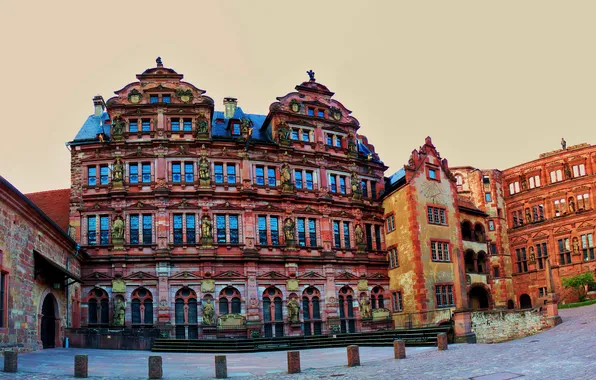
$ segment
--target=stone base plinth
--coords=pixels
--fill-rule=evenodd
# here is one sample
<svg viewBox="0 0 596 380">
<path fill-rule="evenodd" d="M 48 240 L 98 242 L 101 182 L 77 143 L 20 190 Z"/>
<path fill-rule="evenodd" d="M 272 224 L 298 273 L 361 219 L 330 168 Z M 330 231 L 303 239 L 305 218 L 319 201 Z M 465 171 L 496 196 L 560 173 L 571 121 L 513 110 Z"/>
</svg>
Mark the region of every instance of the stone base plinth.
<svg viewBox="0 0 596 380">
<path fill-rule="evenodd" d="M 4 357 L 4 372 L 8 372 L 12 373 L 17 372 L 18 368 L 18 353 L 15 351 L 6 351 L 3 353 Z"/>
<path fill-rule="evenodd" d="M 225 355 L 216 355 L 215 358 L 215 377 L 219 379 L 220 378 L 227 378 L 227 359 Z"/>
<path fill-rule="evenodd" d="M 150 356 L 148 359 L 148 375 L 149 379 L 161 379 L 163 376 L 162 357 L 160 356 Z"/>
<path fill-rule="evenodd" d="M 300 352 L 298 351 L 291 351 L 287 352 L 287 357 L 288 373 L 290 374 L 297 373 L 301 372 L 300 357 Z"/>
<path fill-rule="evenodd" d="M 360 366 L 359 347 L 356 345 L 351 345 L 347 347 L 347 354 L 348 366 L 351 367 L 356 366 Z"/>
<path fill-rule="evenodd" d="M 74 362 L 74 377 L 77 378 L 87 378 L 88 376 L 88 355 L 75 355 Z"/>
<path fill-rule="evenodd" d="M 393 345 L 394 347 L 394 358 L 397 359 L 405 359 L 406 357 L 406 353 L 405 342 L 402 340 L 395 340 Z"/>
<path fill-rule="evenodd" d="M 446 350 L 448 349 L 448 345 L 447 334 L 445 333 L 441 333 L 437 335 L 437 344 L 438 350 Z"/>
</svg>

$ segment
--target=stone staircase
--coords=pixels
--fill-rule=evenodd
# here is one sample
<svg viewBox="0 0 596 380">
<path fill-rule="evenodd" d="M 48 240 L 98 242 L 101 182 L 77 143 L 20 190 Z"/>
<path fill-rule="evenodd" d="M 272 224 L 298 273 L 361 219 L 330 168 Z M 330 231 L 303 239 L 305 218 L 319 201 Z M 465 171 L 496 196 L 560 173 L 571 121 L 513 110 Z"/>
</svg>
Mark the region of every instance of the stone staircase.
<svg viewBox="0 0 596 380">
<path fill-rule="evenodd" d="M 237 339 L 205 339 L 193 340 L 171 339 L 156 339 L 152 347 L 152 351 L 159 352 L 229 353 L 256 352 L 266 351 L 312 349 L 317 348 L 345 347 L 349 345 L 370 346 L 392 346 L 395 339 L 403 339 L 407 346 L 429 346 L 436 345 L 438 333 L 451 333 L 451 325 L 433 327 L 379 331 L 375 332 L 344 334 L 314 336 L 291 336 L 275 338 Z"/>
</svg>

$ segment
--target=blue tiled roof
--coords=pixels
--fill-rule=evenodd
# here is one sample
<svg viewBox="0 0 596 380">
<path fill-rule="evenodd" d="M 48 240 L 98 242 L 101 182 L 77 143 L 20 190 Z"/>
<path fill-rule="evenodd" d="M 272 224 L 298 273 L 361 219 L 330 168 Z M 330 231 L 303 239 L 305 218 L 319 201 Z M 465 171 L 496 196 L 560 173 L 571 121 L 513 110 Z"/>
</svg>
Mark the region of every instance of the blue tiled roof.
<svg viewBox="0 0 596 380">
<path fill-rule="evenodd" d="M 405 177 L 405 170 L 406 169 L 402 168 L 396 172 L 389 177 L 389 185 L 393 185 L 394 184 L 401 179 Z"/>
<path fill-rule="evenodd" d="M 104 126 L 105 122 L 109 120 L 109 116 L 107 112 L 104 111 L 100 116 L 90 115 L 85 122 L 73 140 L 73 142 L 84 140 L 95 140 L 100 132 L 110 136 L 110 128 L 106 125 Z"/>
<path fill-rule="evenodd" d="M 267 134 L 266 130 L 261 131 L 261 128 L 266 118 L 265 115 L 250 114 L 244 113 L 241 107 L 237 107 L 232 119 L 241 119 L 245 117 L 250 119 L 253 123 L 253 128 L 251 138 L 266 141 L 272 141 Z M 224 112 L 219 111 L 215 111 L 213 116 L 212 133 L 213 136 L 226 137 L 231 137 L 231 130 L 227 129 L 230 118 L 224 118 Z M 224 123 L 216 123 L 216 119 L 222 119 Z"/>
</svg>

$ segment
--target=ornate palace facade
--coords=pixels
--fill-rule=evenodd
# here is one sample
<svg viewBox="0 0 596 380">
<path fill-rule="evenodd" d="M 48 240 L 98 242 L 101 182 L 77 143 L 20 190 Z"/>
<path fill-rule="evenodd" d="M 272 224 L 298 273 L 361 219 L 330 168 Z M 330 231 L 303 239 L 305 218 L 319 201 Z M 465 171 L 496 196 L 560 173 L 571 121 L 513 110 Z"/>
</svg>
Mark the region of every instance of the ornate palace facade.
<svg viewBox="0 0 596 380">
<path fill-rule="evenodd" d="M 94 98 L 95 110 L 69 145 L 72 153 L 70 211 L 71 232 L 91 257 L 83 264 L 81 326 L 161 327 L 173 337 L 314 335 L 335 331 L 366 331 L 375 329 L 390 312 L 382 210 L 378 196 L 382 193 L 385 167 L 365 137 L 359 134 L 360 124 L 309 71 L 310 79 L 270 105 L 268 115 L 245 114 L 235 98 L 224 98 L 224 112 L 215 111 L 214 100 L 157 59 L 157 66 L 137 75 L 138 80 L 125 86 L 106 102 L 99 96 Z"/>
</svg>

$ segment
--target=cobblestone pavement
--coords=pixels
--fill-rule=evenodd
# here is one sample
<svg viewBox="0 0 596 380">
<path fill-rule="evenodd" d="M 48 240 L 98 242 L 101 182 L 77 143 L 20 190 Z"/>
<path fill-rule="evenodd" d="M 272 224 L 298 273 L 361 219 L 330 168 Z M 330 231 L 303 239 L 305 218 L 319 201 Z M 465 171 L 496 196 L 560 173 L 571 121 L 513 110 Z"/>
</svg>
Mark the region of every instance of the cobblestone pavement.
<svg viewBox="0 0 596 380">
<path fill-rule="evenodd" d="M 305 350 L 301 352 L 302 374 L 286 375 L 286 352 L 275 352 L 228 355 L 228 375 L 233 378 L 270 379 L 360 379 L 364 378 L 383 379 L 456 379 L 501 380 L 517 378 L 528 379 L 596 379 L 596 304 L 580 308 L 560 310 L 564 323 L 548 331 L 532 336 L 501 344 L 450 345 L 448 351 L 438 351 L 434 348 L 407 348 L 408 359 L 402 360 L 392 360 L 392 348 L 360 347 L 362 367 L 346 368 L 346 349 Z M 96 379 L 147 379 L 147 359 L 152 353 L 141 351 L 123 351 L 68 349 L 53 349 L 19 356 L 19 374 L 0 373 L 0 379 L 20 378 L 50 380 L 72 378 L 74 355 L 78 353 L 89 354 L 89 374 Z M 214 374 L 213 354 L 160 354 L 163 358 L 165 379 L 213 378 Z"/>
</svg>

